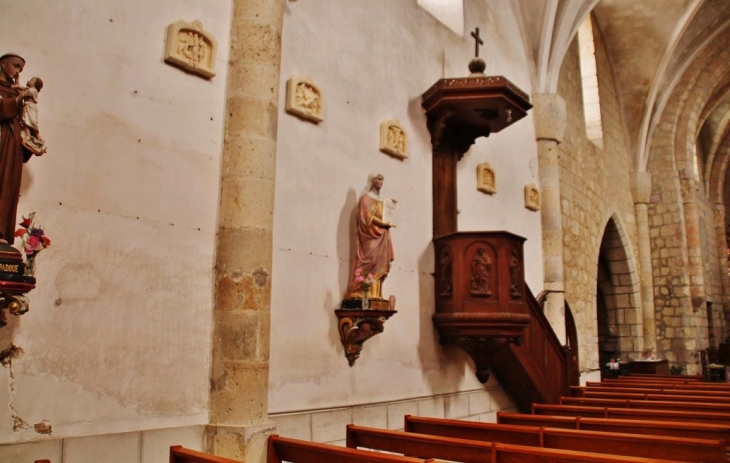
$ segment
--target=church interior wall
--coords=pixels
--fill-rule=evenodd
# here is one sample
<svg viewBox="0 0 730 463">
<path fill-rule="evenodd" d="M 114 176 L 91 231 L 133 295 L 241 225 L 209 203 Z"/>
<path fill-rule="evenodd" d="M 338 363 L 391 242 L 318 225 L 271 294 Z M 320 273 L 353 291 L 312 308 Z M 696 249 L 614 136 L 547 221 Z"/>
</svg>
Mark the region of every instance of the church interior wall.
<svg viewBox="0 0 730 463">
<path fill-rule="evenodd" d="M 433 293 L 431 146 L 420 96 L 441 77 L 467 76 L 467 65 L 474 52 L 474 42 L 454 34 L 413 2 L 368 1 L 351 4 L 314 0 L 288 4 L 284 17 L 274 225 L 274 256 L 272 289 L 269 409 L 281 430 L 319 440 L 336 440 L 336 436 L 318 434 L 316 423 L 346 419 L 379 407 L 394 410 L 438 409 L 436 416 L 482 415 L 512 405 L 493 398 L 502 393 L 493 379 L 485 387 L 476 380 L 471 359 L 457 348 L 440 346 L 430 318 L 434 310 Z M 526 280 L 537 293 L 542 287 L 540 215 L 524 208 L 523 185 L 537 183 L 535 135 L 530 115 L 506 130 L 478 141 L 458 165 L 459 230 L 507 230 L 526 237 Z M 392 231 L 396 259 L 384 284 L 384 295 L 396 295 L 398 313 L 385 323 L 385 332 L 367 342 L 354 366 L 349 368 L 341 346 L 333 310 L 339 307 L 352 267 L 355 207 L 370 173 L 383 173 L 385 180 L 381 195 L 399 200 L 399 224 Z M 516 23 L 506 2 L 487 5 L 469 0 L 465 4 L 466 29 L 480 27 L 485 43 L 480 52 L 487 62 L 486 75 L 503 75 L 530 94 L 530 72 Z M 294 75 L 309 75 L 322 90 L 324 121 L 317 125 L 284 113 L 285 80 Z M 401 161 L 378 152 L 378 126 L 383 119 L 398 119 L 408 135 L 408 159 Z M 476 164 L 488 161 L 497 174 L 497 193 L 491 197 L 476 190 Z M 402 428 L 402 417 L 387 426 Z"/>
<path fill-rule="evenodd" d="M 203 10 L 195 2 L 163 0 L 152 7 L 138 0 L 121 3 L 104 0 L 93 2 L 28 2 L 4 5 L 0 21 L 5 45 L 27 60 L 21 80 L 40 75 L 45 84 L 39 95 L 41 133 L 48 142 L 48 153 L 25 164 L 18 216 L 35 211 L 37 220 L 53 243 L 36 260 L 37 288 L 30 294 L 31 310 L 21 317 L 10 317 L 9 325 L 0 329 L 0 351 L 14 344 L 24 352 L 0 369 L 0 443 L 27 441 L 60 449 L 60 438 L 66 437 L 64 461 L 96 461 L 90 454 L 117 447 L 107 442 L 89 444 L 94 435 L 133 432 L 117 442 L 129 452 L 166 451 L 162 431 L 151 431 L 145 448 L 140 430 L 187 426 L 178 439 L 200 443 L 201 425 L 208 423 L 208 405 L 213 253 L 218 200 L 228 46 L 219 47 L 216 65 L 218 75 L 209 81 L 163 63 L 166 27 L 177 19 L 198 20 L 223 44 L 229 44 L 230 1 L 212 0 Z M 12 452 L 27 457 L 33 444 L 0 447 L 0 461 L 12 461 Z"/>
<path fill-rule="evenodd" d="M 587 372 L 599 369 L 596 294 L 599 250 L 609 218 L 614 217 L 619 220 L 622 232 L 625 258 L 620 265 L 625 272 L 624 279 L 630 280 L 630 292 L 621 294 L 622 309 L 617 312 L 618 332 L 622 333 L 621 356 L 624 361 L 640 353 L 642 345 L 641 332 L 640 299 L 638 288 L 638 244 L 635 215 L 630 186 L 631 164 L 625 130 L 611 64 L 599 28 L 594 24 L 594 41 L 603 130 L 603 147 L 599 148 L 586 134 L 581 93 L 580 57 L 577 40 L 573 41 L 563 61 L 557 92 L 566 102 L 568 122 L 565 138 L 558 146 L 560 152 L 565 282 L 565 297 L 575 316 L 579 339 L 581 370 Z"/>
</svg>

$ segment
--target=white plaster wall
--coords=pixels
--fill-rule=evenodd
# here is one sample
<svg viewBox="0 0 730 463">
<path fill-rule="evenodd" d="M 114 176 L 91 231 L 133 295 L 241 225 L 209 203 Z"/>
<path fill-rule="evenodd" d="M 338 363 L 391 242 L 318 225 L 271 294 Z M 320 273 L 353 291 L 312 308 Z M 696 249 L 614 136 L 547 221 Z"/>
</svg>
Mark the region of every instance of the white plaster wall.
<svg viewBox="0 0 730 463">
<path fill-rule="evenodd" d="M 434 310 L 433 293 L 431 146 L 420 96 L 440 78 L 468 75 L 467 63 L 473 55 L 474 41 L 456 35 L 416 5 L 417 1 L 359 0 L 336 1 L 310 0 L 286 4 L 283 34 L 282 76 L 278 139 L 273 278 L 269 412 L 278 413 L 423 397 L 484 387 L 474 377 L 472 360 L 460 349 L 440 346 L 430 318 Z M 539 214 L 524 209 L 523 186 L 538 181 L 534 127 L 530 116 L 505 131 L 479 141 L 459 164 L 459 230 L 508 230 L 526 237 L 526 279 L 535 293 L 541 289 L 542 263 Z M 396 295 L 398 312 L 385 324 L 385 332 L 368 341 L 354 367 L 349 367 L 340 342 L 333 310 L 339 307 L 351 269 L 354 210 L 371 171 L 385 174 L 384 196 L 399 199 L 400 224 L 392 233 L 396 256 L 383 293 Z M 486 43 L 480 55 L 486 57 L 488 75 L 503 75 L 531 94 L 529 69 L 508 0 L 488 2 L 465 1 L 466 30 L 479 26 Z M 324 92 L 324 122 L 316 125 L 284 113 L 285 80 L 296 74 L 310 75 Z M 408 133 L 410 158 L 401 162 L 378 151 L 378 128 L 382 119 L 397 118 Z M 488 161 L 496 170 L 498 193 L 490 197 L 476 191 L 476 164 Z"/>
<path fill-rule="evenodd" d="M 15 51 L 27 59 L 23 82 L 35 74 L 46 82 L 39 96 L 41 132 L 48 142 L 48 154 L 25 165 L 19 215 L 33 211 L 54 243 L 37 258 L 38 287 L 31 294 L 31 311 L 0 330 L 0 345 L 3 349 L 12 343 L 22 348 L 25 355 L 0 370 L 0 443 L 40 438 L 31 425 L 47 419 L 56 438 L 207 423 L 213 260 L 225 96 L 225 82 L 231 12 L 230 0 L 194 2 L 188 0 L 63 2 L 29 1 L 4 4 L 0 22 L 3 51 Z M 219 40 L 216 78 L 204 80 L 162 63 L 167 25 L 179 19 L 198 20 Z M 13 414 L 29 425 L 13 431 Z"/>
</svg>

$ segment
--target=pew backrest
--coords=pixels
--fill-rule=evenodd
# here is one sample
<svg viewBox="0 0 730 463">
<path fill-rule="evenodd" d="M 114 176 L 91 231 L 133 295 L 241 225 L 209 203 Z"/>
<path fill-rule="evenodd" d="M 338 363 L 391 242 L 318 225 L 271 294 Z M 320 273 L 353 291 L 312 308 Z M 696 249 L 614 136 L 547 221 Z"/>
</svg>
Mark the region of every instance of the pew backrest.
<svg viewBox="0 0 730 463">
<path fill-rule="evenodd" d="M 672 410 L 662 410 L 627 408 L 595 407 L 544 404 L 535 404 L 533 408 L 533 414 L 568 416 L 576 416 L 592 418 L 613 418 L 658 421 L 685 421 L 699 423 L 716 423 L 730 425 L 730 413 L 718 413 Z"/>
<path fill-rule="evenodd" d="M 435 463 L 434 461 L 376 452 L 316 443 L 272 435 L 268 441 L 267 463 L 280 463 L 284 462 L 297 463 L 422 463 L 426 462 Z"/>
<path fill-rule="evenodd" d="M 212 455 L 197 451 L 185 448 L 179 445 L 170 446 L 170 463 L 241 463 L 240 461 Z"/>
<path fill-rule="evenodd" d="M 586 386 L 571 386 L 571 396 L 576 397 L 581 397 L 590 392 L 594 393 L 598 392 L 605 393 L 629 393 L 652 394 L 660 394 L 684 396 L 687 395 L 692 396 L 715 397 L 730 399 L 730 391 L 711 390 L 685 389 L 654 387 L 630 387 Z"/>
<path fill-rule="evenodd" d="M 520 414 L 497 412 L 497 423 L 504 424 L 534 426 L 545 426 L 554 428 L 588 430 L 623 433 L 685 437 L 704 439 L 724 440 L 730 448 L 730 425 L 669 421 L 632 420 L 622 419 L 591 418 L 571 416 L 539 415 Z"/>
<path fill-rule="evenodd" d="M 730 413 L 730 403 L 724 403 L 716 400 L 708 402 L 701 402 L 658 400 L 634 399 L 590 398 L 568 397 L 560 397 L 560 404 L 567 405 L 574 405 L 596 407 L 631 408 L 646 409 L 669 410 L 678 410 L 704 412 L 705 411 L 713 412 Z"/>
<path fill-rule="evenodd" d="M 655 457 L 649 459 L 632 456 L 607 454 L 561 449 L 554 449 L 489 442 L 480 442 L 462 439 L 428 436 L 419 434 L 366 428 L 350 425 L 348 429 L 348 447 L 363 447 L 390 452 L 416 454 L 445 460 L 469 463 L 556 463 L 570 461 L 590 462 L 595 463 L 631 462 L 631 463 L 678 461 L 678 460 L 662 460 Z M 718 457 L 710 458 L 708 462 L 724 462 L 724 447 L 716 443 Z M 332 461 L 321 459 L 322 463 Z"/>
<path fill-rule="evenodd" d="M 670 459 L 688 461 L 716 462 L 721 463 L 725 462 L 725 439 L 702 439 L 682 437 L 655 436 L 624 433 L 554 428 L 531 426 L 523 426 L 406 416 L 406 435 L 413 432 L 441 436 L 448 439 L 461 438 L 518 445 L 590 452 L 607 454 Z M 428 454 L 438 459 L 442 456 Z M 357 426 L 350 429 L 357 431 Z M 411 434 L 417 436 L 423 434 Z"/>
<path fill-rule="evenodd" d="M 575 398 L 601 399 L 637 400 L 654 401 L 668 401 L 679 402 L 683 401 L 692 402 L 700 402 L 718 404 L 730 404 L 730 396 L 727 397 L 719 396 L 670 394 L 666 393 L 662 393 L 608 392 L 586 390 L 581 397 L 572 397 Z"/>
</svg>

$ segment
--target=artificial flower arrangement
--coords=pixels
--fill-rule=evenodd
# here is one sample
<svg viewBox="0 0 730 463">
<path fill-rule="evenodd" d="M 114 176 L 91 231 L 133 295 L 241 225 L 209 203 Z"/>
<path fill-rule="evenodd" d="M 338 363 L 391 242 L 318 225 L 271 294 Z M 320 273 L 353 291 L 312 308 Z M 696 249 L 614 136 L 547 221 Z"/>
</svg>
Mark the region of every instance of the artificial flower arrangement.
<svg viewBox="0 0 730 463">
<path fill-rule="evenodd" d="M 363 275 L 361 269 L 357 268 L 355 271 L 355 281 L 360 283 L 363 294 L 363 301 L 362 306 L 364 310 L 369 307 L 368 297 L 368 293 L 370 288 L 375 282 L 374 276 L 372 274 L 368 274 L 367 277 Z"/>
<path fill-rule="evenodd" d="M 42 250 L 50 246 L 51 240 L 45 234 L 43 229 L 36 226 L 34 220 L 35 216 L 35 212 L 31 212 L 27 217 L 23 216 L 23 220 L 19 223 L 20 227 L 15 231 L 14 237 L 22 239 L 22 251 L 25 257 L 26 274 L 32 276 L 34 273 L 35 258 Z"/>
</svg>

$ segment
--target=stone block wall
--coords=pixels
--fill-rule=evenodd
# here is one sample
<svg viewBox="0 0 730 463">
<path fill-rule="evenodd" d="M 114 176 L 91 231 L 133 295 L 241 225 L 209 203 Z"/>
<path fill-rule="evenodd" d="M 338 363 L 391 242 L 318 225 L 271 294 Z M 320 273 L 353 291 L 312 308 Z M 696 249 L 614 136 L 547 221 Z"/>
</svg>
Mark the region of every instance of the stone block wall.
<svg viewBox="0 0 730 463">
<path fill-rule="evenodd" d="M 603 129 L 603 148 L 599 148 L 586 135 L 582 104 L 578 43 L 574 42 L 567 53 L 561 71 L 558 92 L 565 100 L 568 118 L 568 127 L 564 140 L 558 147 L 560 153 L 565 281 L 565 296 L 574 313 L 579 334 L 581 370 L 598 369 L 598 353 L 596 291 L 599 251 L 610 218 L 620 231 L 614 253 L 618 254 L 612 266 L 612 273 L 623 294 L 615 294 L 614 306 L 620 319 L 619 332 L 623 336 L 620 342 L 621 357 L 635 356 L 643 349 L 640 292 L 638 284 L 638 246 L 635 215 L 630 183 L 632 169 L 625 130 L 613 75 L 599 29 L 594 26 L 594 35 Z"/>
</svg>

